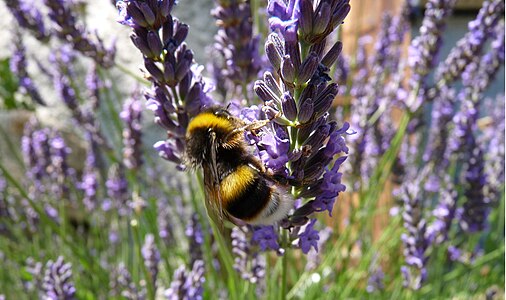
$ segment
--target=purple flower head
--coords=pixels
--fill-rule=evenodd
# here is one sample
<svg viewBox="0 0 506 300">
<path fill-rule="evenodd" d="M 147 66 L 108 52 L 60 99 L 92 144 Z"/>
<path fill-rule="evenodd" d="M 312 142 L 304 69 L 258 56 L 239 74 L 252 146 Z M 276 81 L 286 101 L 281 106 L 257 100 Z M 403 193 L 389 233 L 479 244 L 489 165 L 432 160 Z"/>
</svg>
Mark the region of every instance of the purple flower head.
<svg viewBox="0 0 506 300">
<path fill-rule="evenodd" d="M 366 290 L 368 293 L 372 293 L 376 291 L 381 291 L 385 289 L 384 279 L 385 275 L 383 271 L 382 270 L 381 266 L 377 266 L 370 271 L 370 275 L 368 279 Z"/>
<path fill-rule="evenodd" d="M 185 233 L 189 240 L 190 263 L 192 263 L 202 258 L 203 254 L 202 253 L 202 246 L 204 242 L 204 232 L 202 231 L 202 227 L 198 220 L 197 214 L 193 214 L 190 222 L 186 228 Z"/>
<path fill-rule="evenodd" d="M 404 185 L 404 193 L 402 197 L 404 204 L 404 211 L 402 215 L 406 232 L 402 234 L 401 238 L 404 248 L 403 252 L 405 257 L 406 266 L 402 267 L 404 277 L 405 281 L 405 285 L 415 290 L 419 289 L 426 278 L 427 271 L 426 266 L 428 259 L 426 252 L 430 242 L 427 236 L 427 224 L 424 217 L 422 208 L 423 190 L 420 186 L 427 176 L 428 168 L 421 173 L 414 183 L 408 183 Z"/>
<path fill-rule="evenodd" d="M 255 227 L 253 232 L 252 241 L 260 246 L 261 250 L 264 251 L 268 249 L 276 251 L 280 249 L 278 242 L 278 236 L 273 226 L 258 226 L 260 227 Z"/>
<path fill-rule="evenodd" d="M 28 95 L 34 102 L 45 106 L 45 102 L 42 98 L 38 90 L 30 76 L 28 72 L 26 57 L 26 50 L 24 46 L 19 32 L 15 37 L 14 42 L 14 50 L 9 63 L 10 69 L 13 74 L 17 77 L 19 81 L 19 85 L 23 93 Z"/>
<path fill-rule="evenodd" d="M 128 182 L 125 176 L 124 166 L 123 168 L 120 164 L 119 166 L 113 167 L 109 172 L 109 177 L 105 183 L 107 191 L 107 193 L 114 208 L 118 210 L 119 215 L 124 216 L 128 214 L 131 210 L 129 206 L 129 199 L 130 197 L 128 191 Z"/>
<path fill-rule="evenodd" d="M 164 293 L 165 298 L 169 300 L 188 299 L 192 299 L 199 300 L 203 299 L 203 284 L 205 281 L 204 272 L 205 274 L 205 265 L 202 260 L 198 260 L 193 263 L 192 271 L 188 272 L 184 266 L 180 266 L 175 272 L 170 286 Z"/>
<path fill-rule="evenodd" d="M 184 42 L 190 27 L 170 15 L 175 4 L 175 0 L 149 1 L 132 0 L 119 2 L 118 6 L 121 17 L 119 22 L 132 28 L 131 40 L 138 49 L 144 58 L 144 65 L 149 75 L 148 79 L 153 83 L 151 89 L 145 92 L 147 107 L 155 113 L 155 122 L 167 131 L 168 139 L 164 141 L 159 141 L 155 145 L 161 156 L 178 164 L 179 169 L 184 169 L 181 159 L 185 150 L 185 134 L 189 119 L 197 114 L 201 108 L 211 106 L 214 102 L 207 94 L 214 88 L 201 74 L 202 69 L 193 62 L 193 53 Z"/>
<path fill-rule="evenodd" d="M 125 102 L 122 113 L 120 111 L 120 118 L 124 121 L 125 125 L 123 132 L 123 142 L 124 146 L 123 153 L 123 161 L 126 167 L 130 169 L 138 169 L 142 164 L 142 131 L 141 133 L 142 125 L 142 104 L 136 92 L 132 97 Z"/>
<path fill-rule="evenodd" d="M 289 160 L 288 156 L 290 145 L 288 136 L 282 127 L 276 127 L 276 132 L 270 132 L 263 135 L 258 143 L 258 145 L 262 150 L 259 151 L 260 157 L 266 167 L 276 173 L 280 172 L 285 170 L 285 165 Z"/>
<path fill-rule="evenodd" d="M 333 206 L 336 199 L 339 193 L 345 191 L 346 187 L 341 181 L 342 173 L 338 172 L 341 165 L 346 159 L 346 157 L 339 157 L 334 163 L 332 169 L 328 170 L 323 176 L 323 181 L 320 186 L 320 195 L 318 195 L 312 205 L 315 211 L 328 211 L 330 216 L 332 215 Z"/>
<path fill-rule="evenodd" d="M 45 299 L 64 299 L 68 300 L 75 299 L 76 290 L 74 285 L 72 281 L 72 272 L 70 263 L 65 263 L 61 256 L 55 261 L 49 260 L 45 267 L 45 271 L 42 285 L 42 289 Z"/>
<path fill-rule="evenodd" d="M 48 9 L 48 15 L 50 19 L 54 24 L 55 36 L 64 42 L 71 44 L 74 50 L 78 51 L 84 55 L 91 58 L 100 65 L 105 68 L 113 67 L 116 49 L 113 43 L 110 47 L 106 47 L 101 39 L 96 34 L 89 31 L 86 27 L 81 24 L 78 24 L 77 17 L 72 8 L 73 4 L 69 1 L 57 0 L 43 0 Z"/>
<path fill-rule="evenodd" d="M 234 261 L 234 268 L 240 275 L 244 279 L 252 283 L 257 283 L 265 277 L 265 257 L 258 252 L 249 242 L 252 232 L 250 227 L 245 226 L 241 227 L 234 227 L 231 234 L 232 242 L 232 251 L 235 256 Z"/>
<path fill-rule="evenodd" d="M 319 236 L 319 232 L 314 229 L 314 225 L 316 221 L 316 219 L 312 219 L 306 226 L 304 232 L 300 233 L 298 236 L 299 240 L 299 244 L 298 245 L 304 254 L 306 254 L 311 250 L 309 249 L 314 248 L 318 253 L 318 242 L 320 238 Z"/>
<path fill-rule="evenodd" d="M 216 65 L 214 70 L 218 72 L 216 82 L 220 82 L 220 77 L 226 78 L 230 83 L 227 87 L 230 91 L 230 96 L 226 95 L 229 91 L 224 91 L 226 97 L 235 96 L 234 90 L 241 90 L 242 97 L 251 98 L 250 92 L 245 91 L 245 86 L 257 78 L 261 63 L 260 56 L 258 52 L 259 40 L 259 36 L 253 36 L 253 19 L 251 15 L 251 10 L 249 2 L 231 1 L 216 1 L 217 6 L 211 12 L 217 21 L 218 31 L 215 37 L 216 42 L 215 47 L 223 59 L 223 65 L 220 67 Z"/>
<path fill-rule="evenodd" d="M 297 34 L 298 21 L 300 14 L 299 0 L 269 0 L 268 2 L 267 11 L 270 16 L 269 20 L 269 24 L 272 31 L 274 31 L 277 29 L 284 35 L 293 39 L 295 39 Z"/>
<path fill-rule="evenodd" d="M 160 253 L 157 249 L 154 236 L 151 234 L 146 235 L 144 244 L 142 247 L 141 251 L 145 266 L 148 270 L 152 284 L 156 286 L 156 282 L 158 273 L 158 264 L 160 261 Z"/>
<path fill-rule="evenodd" d="M 31 1 L 23 0 L 6 0 L 7 8 L 8 8 L 18 23 L 20 27 L 29 30 L 34 36 L 36 38 L 42 42 L 48 42 L 50 38 L 50 33 L 47 29 L 40 11 Z"/>
</svg>

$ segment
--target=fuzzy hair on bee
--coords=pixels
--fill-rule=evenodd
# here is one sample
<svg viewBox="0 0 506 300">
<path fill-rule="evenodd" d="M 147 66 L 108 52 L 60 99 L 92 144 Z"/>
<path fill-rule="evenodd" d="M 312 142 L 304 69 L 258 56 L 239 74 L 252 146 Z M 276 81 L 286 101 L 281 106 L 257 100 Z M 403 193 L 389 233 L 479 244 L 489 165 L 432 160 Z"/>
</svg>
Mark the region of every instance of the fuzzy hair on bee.
<svg viewBox="0 0 506 300">
<path fill-rule="evenodd" d="M 195 169 L 201 167 L 203 171 L 206 197 L 206 207 L 211 218 L 215 219 L 215 215 L 222 222 L 224 217 L 236 224 L 242 224 L 265 225 L 272 224 L 286 217 L 294 202 L 284 186 L 267 172 L 262 162 L 248 148 L 244 133 L 248 131 L 255 131 L 268 124 L 270 120 L 263 120 L 247 124 L 239 118 L 233 116 L 225 109 L 218 107 L 213 107 L 203 111 L 197 115 L 189 122 L 186 133 L 186 164 Z"/>
</svg>

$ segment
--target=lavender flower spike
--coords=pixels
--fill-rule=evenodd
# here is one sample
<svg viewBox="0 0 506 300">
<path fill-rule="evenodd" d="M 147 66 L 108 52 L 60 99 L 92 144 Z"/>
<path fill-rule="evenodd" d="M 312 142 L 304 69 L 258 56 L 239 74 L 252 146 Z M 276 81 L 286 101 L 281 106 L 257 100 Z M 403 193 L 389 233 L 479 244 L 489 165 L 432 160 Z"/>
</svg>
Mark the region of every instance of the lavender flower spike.
<svg viewBox="0 0 506 300">
<path fill-rule="evenodd" d="M 456 46 L 452 50 L 444 62 L 438 67 L 436 75 L 436 80 L 440 82 L 443 78 L 446 85 L 456 80 L 475 56 L 480 55 L 481 52 L 495 26 L 504 15 L 505 3 L 501 0 L 485 0 L 476 18 L 468 24 L 469 31 L 462 39 L 458 41 Z"/>
<path fill-rule="evenodd" d="M 169 289 L 166 290 L 164 294 L 165 298 L 169 300 L 190 299 L 201 300 L 203 293 L 203 283 L 205 282 L 204 273 L 204 263 L 201 259 L 194 262 L 192 270 L 189 273 L 184 266 L 180 266 L 174 273 L 173 280 L 170 285 Z"/>
<path fill-rule="evenodd" d="M 14 40 L 14 44 L 15 48 L 10 61 L 10 68 L 11 72 L 17 76 L 19 81 L 19 85 L 22 89 L 23 93 L 28 94 L 34 102 L 42 105 L 46 105 L 39 92 L 32 79 L 28 73 L 27 69 L 26 52 L 21 38 L 18 31 Z"/>
<path fill-rule="evenodd" d="M 456 1 L 454 0 L 429 0 L 426 5 L 425 14 L 422 25 L 420 29 L 420 35 L 413 40 L 409 48 L 408 63 L 413 72 L 409 82 L 410 89 L 413 90 L 418 87 L 424 89 L 425 82 L 426 78 L 434 64 L 441 45 L 442 33 L 446 24 L 447 16 L 451 14 Z M 406 103 L 411 110 L 416 111 L 420 104 L 418 98 L 414 103 Z"/>
<path fill-rule="evenodd" d="M 136 92 L 132 97 L 125 102 L 123 110 L 120 114 L 120 118 L 124 121 L 126 126 L 123 131 L 123 142 L 124 146 L 123 153 L 123 161 L 126 167 L 130 169 L 138 169 L 142 164 L 142 126 L 141 122 L 142 112 L 142 105 L 139 96 Z"/>
<path fill-rule="evenodd" d="M 253 25 L 250 6 L 249 2 L 237 1 L 229 1 L 217 0 L 217 5 L 211 12 L 215 19 L 219 29 L 215 37 L 216 41 L 216 47 L 223 57 L 225 65 L 220 70 L 226 78 L 233 82 L 236 87 L 241 87 L 250 83 L 257 77 L 260 69 L 260 57 L 258 51 L 259 36 L 253 36 Z"/>
<path fill-rule="evenodd" d="M 404 246 L 403 252 L 406 259 L 406 265 L 401 268 L 404 279 L 404 285 L 416 290 L 420 289 L 427 276 L 427 272 L 426 265 L 428 258 L 426 251 L 429 245 L 426 237 L 427 225 L 423 215 L 422 202 L 423 196 L 421 193 L 420 185 L 425 176 L 420 176 L 415 183 L 407 183 L 404 188 L 404 193 L 402 197 L 404 202 L 404 211 L 402 215 L 404 222 L 404 226 L 407 232 L 402 234 L 401 238 Z"/>
<path fill-rule="evenodd" d="M 148 234 L 145 238 L 145 242 L 141 250 L 144 261 L 145 266 L 148 270 L 150 276 L 150 280 L 155 287 L 158 273 L 158 264 L 160 261 L 160 253 L 156 247 L 155 240 L 154 236 L 152 234 Z"/>
<path fill-rule="evenodd" d="M 118 1 L 117 5 L 120 16 L 119 22 L 132 28 L 131 40 L 143 55 L 145 68 L 150 74 L 149 79 L 153 84 L 151 90 L 144 92 L 147 100 L 147 108 L 153 111 L 155 115 L 155 121 L 168 132 L 169 139 L 155 143 L 155 148 L 159 153 L 161 157 L 176 163 L 180 169 L 184 169 L 182 158 L 185 147 L 184 135 L 190 118 L 198 113 L 202 107 L 212 105 L 213 101 L 206 95 L 212 88 L 202 78 L 199 67 L 193 64 L 193 53 L 184 42 L 189 30 L 189 26 L 172 17 L 171 13 L 176 1 L 172 0 L 152 1 L 133 0 L 129 1 Z"/>
<path fill-rule="evenodd" d="M 56 35 L 60 40 L 70 42 L 75 50 L 81 52 L 82 54 L 91 58 L 103 67 L 106 68 L 112 67 L 114 63 L 115 51 L 114 45 L 107 49 L 104 45 L 102 40 L 96 35 L 94 41 L 90 38 L 94 35 L 83 26 L 77 23 L 77 18 L 71 8 L 72 2 L 61 0 L 43 0 L 49 11 L 49 18 L 54 22 L 55 26 Z"/>
<path fill-rule="evenodd" d="M 47 262 L 45 269 L 45 273 L 42 285 L 44 299 L 63 299 L 68 300 L 75 299 L 76 290 L 72 282 L 71 277 L 72 277 L 71 264 L 64 262 L 63 257 L 60 256 L 55 262 L 51 260 Z"/>
<path fill-rule="evenodd" d="M 18 23 L 20 27 L 24 28 L 30 31 L 34 36 L 36 38 L 42 42 L 46 42 L 49 41 L 50 35 L 49 31 L 47 30 L 43 20 L 42 15 L 39 10 L 35 7 L 31 1 L 23 0 L 5 0 L 7 7 L 11 12 L 15 18 Z"/>
</svg>

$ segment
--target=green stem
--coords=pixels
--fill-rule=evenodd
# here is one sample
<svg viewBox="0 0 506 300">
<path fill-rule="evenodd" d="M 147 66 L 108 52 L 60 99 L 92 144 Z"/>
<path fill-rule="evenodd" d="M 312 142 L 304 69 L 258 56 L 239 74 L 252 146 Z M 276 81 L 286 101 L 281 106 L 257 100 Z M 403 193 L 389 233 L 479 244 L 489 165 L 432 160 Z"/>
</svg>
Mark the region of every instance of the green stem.
<svg viewBox="0 0 506 300">
<path fill-rule="evenodd" d="M 135 248 L 137 253 L 138 261 L 141 266 L 142 271 L 146 282 L 147 290 L 149 299 L 155 299 L 154 285 L 154 281 L 145 264 L 142 254 L 142 241 L 141 236 L 139 230 L 139 225 L 137 219 L 132 219 L 130 225 L 134 234 Z"/>
<path fill-rule="evenodd" d="M 288 255 L 288 231 L 283 229 L 282 241 L 283 247 L 285 250 L 285 252 L 282 258 L 281 282 L 280 299 L 282 300 L 286 300 L 287 298 L 287 277 Z"/>
<path fill-rule="evenodd" d="M 139 76 L 134 72 L 132 71 L 120 64 L 115 64 L 116 67 L 125 74 L 131 77 L 140 83 L 147 86 L 150 86 L 150 82 L 144 78 L 143 78 Z"/>
</svg>

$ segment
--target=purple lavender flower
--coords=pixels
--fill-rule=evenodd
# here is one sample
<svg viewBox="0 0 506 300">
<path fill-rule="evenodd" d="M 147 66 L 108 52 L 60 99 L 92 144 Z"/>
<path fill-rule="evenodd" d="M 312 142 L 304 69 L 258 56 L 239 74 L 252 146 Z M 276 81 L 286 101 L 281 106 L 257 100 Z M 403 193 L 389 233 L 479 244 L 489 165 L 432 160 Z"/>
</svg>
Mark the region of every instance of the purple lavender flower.
<svg viewBox="0 0 506 300">
<path fill-rule="evenodd" d="M 69 190 L 68 185 L 68 181 L 74 174 L 74 170 L 68 166 L 67 157 L 70 153 L 71 149 L 67 147 L 65 142 L 61 135 L 56 132 L 52 137 L 50 141 L 51 153 L 51 165 L 50 174 L 53 180 L 53 184 L 52 189 L 54 193 L 58 198 L 63 199 L 70 199 L 68 194 Z"/>
<path fill-rule="evenodd" d="M 185 233 L 189 240 L 190 264 L 192 265 L 198 260 L 202 259 L 203 256 L 202 251 L 202 245 L 204 242 L 204 235 L 201 225 L 198 220 L 198 216 L 195 212 L 191 218 L 190 222 L 186 228 Z"/>
<path fill-rule="evenodd" d="M 141 122 L 142 112 L 142 104 L 136 92 L 131 98 L 126 101 L 123 107 L 123 110 L 120 114 L 120 118 L 124 121 L 126 126 L 123 131 L 123 142 L 124 146 L 123 151 L 123 161 L 125 166 L 129 169 L 138 169 L 142 164 L 142 131 L 141 133 L 142 126 Z"/>
<path fill-rule="evenodd" d="M 202 107 L 212 105 L 213 101 L 206 94 L 213 88 L 202 79 L 200 68 L 193 64 L 193 53 L 184 42 L 189 30 L 187 25 L 174 18 L 171 14 L 175 0 L 165 0 L 157 2 L 150 1 L 134 0 L 130 1 L 117 1 L 120 16 L 119 23 L 131 27 L 133 31 L 131 37 L 133 43 L 140 51 L 144 58 L 144 64 L 150 75 L 149 79 L 153 84 L 151 90 L 145 92 L 147 107 L 155 113 L 155 122 L 168 131 L 169 139 L 157 142 L 154 146 L 162 158 L 175 162 L 181 170 L 185 168 L 182 162 L 182 157 L 185 147 L 184 135 L 190 118 L 198 113 Z"/>
<path fill-rule="evenodd" d="M 456 0 L 431 0 L 426 3 L 425 14 L 420 31 L 420 35 L 413 40 L 410 45 L 408 63 L 413 72 L 409 82 L 409 86 L 411 90 L 425 89 L 425 81 L 427 76 L 434 65 L 439 51 L 442 39 L 442 34 L 446 24 L 447 16 L 451 14 Z M 419 99 L 414 99 L 415 103 L 406 103 L 407 107 L 413 111 L 416 111 L 421 103 Z"/>
<path fill-rule="evenodd" d="M 63 257 L 60 256 L 56 261 L 49 260 L 45 267 L 45 273 L 42 285 L 43 293 L 45 299 L 64 299 L 66 300 L 75 299 L 76 290 L 71 278 L 72 276 L 71 263 L 64 263 Z"/>
<path fill-rule="evenodd" d="M 283 35 L 292 36 L 297 34 L 297 27 L 300 14 L 300 9 L 299 0 L 290 0 L 286 1 L 282 0 L 268 0 L 267 13 L 272 16 L 269 18 L 269 22 L 271 30 L 274 31 L 277 29 L 281 31 Z"/>
<path fill-rule="evenodd" d="M 223 76 L 233 83 L 234 87 L 242 89 L 243 97 L 250 98 L 245 88 L 252 80 L 257 78 L 260 68 L 260 57 L 258 52 L 259 36 L 253 36 L 253 27 L 250 4 L 247 2 L 235 1 L 226 1 L 218 0 L 216 2 L 217 6 L 213 9 L 211 13 L 217 21 L 218 31 L 215 37 L 216 41 L 215 47 L 224 59 L 224 65 L 217 70 L 223 74 L 219 76 Z"/>
<path fill-rule="evenodd" d="M 149 280 L 156 288 L 156 284 L 158 272 L 158 264 L 160 261 L 160 253 L 157 248 L 155 242 L 155 237 L 151 234 L 146 235 L 144 244 L 142 247 L 141 252 L 144 260 L 144 264 L 147 269 L 150 276 Z"/>
<path fill-rule="evenodd" d="M 435 80 L 440 81 L 444 79 L 445 84 L 449 84 L 457 79 L 474 57 L 480 55 L 483 48 L 493 29 L 503 16 L 505 7 L 504 1 L 500 0 L 485 0 L 476 18 L 468 24 L 469 31 L 462 39 L 458 41 L 456 46 L 452 50 L 444 62 L 438 67 Z"/>
<path fill-rule="evenodd" d="M 426 176 L 420 176 L 415 183 L 407 183 L 404 187 L 404 193 L 402 196 L 404 204 L 404 211 L 402 215 L 404 222 L 404 226 L 407 232 L 402 234 L 401 238 L 404 246 L 403 252 L 406 259 L 406 265 L 401 268 L 404 279 L 404 285 L 413 289 L 418 290 L 426 279 L 427 275 L 427 271 L 426 266 L 428 258 L 426 252 L 430 242 L 426 239 L 427 225 L 423 215 L 423 205 L 422 201 L 423 197 L 420 185 Z"/>
<path fill-rule="evenodd" d="M 43 42 L 49 41 L 50 35 L 45 25 L 43 20 L 42 15 L 38 9 L 30 1 L 22 0 L 5 0 L 8 8 L 15 18 L 20 27 L 24 28 L 30 31 L 34 36 L 34 37 Z"/>
<path fill-rule="evenodd" d="M 23 93 L 28 95 L 35 102 L 42 105 L 46 105 L 33 81 L 27 71 L 26 51 L 19 33 L 17 33 L 14 41 L 14 45 L 15 49 L 10 60 L 10 69 L 13 74 L 16 75 L 19 81 L 19 85 L 22 89 Z"/>
<path fill-rule="evenodd" d="M 145 299 L 145 291 L 138 291 L 138 290 L 135 284 L 132 280 L 130 273 L 123 263 L 120 263 L 117 268 L 114 269 L 114 272 L 111 274 L 114 275 L 113 280 L 110 282 L 113 283 L 112 290 L 116 295 L 120 295 L 129 300 Z"/>
<path fill-rule="evenodd" d="M 124 216 L 130 213 L 131 209 L 129 205 L 129 201 L 128 182 L 125 176 L 124 171 L 124 167 L 120 165 L 110 168 L 109 177 L 105 184 L 107 189 L 107 193 L 110 199 L 113 208 L 117 209 L 120 216 Z M 105 202 L 103 207 L 104 211 L 108 209 L 108 202 Z"/>
<path fill-rule="evenodd" d="M 314 248 L 318 253 L 318 240 L 320 239 L 318 231 L 314 230 L 314 225 L 316 221 L 316 219 L 312 219 L 305 227 L 305 228 L 304 232 L 300 233 L 299 236 L 299 246 L 303 253 L 307 254 L 311 248 Z"/>
<path fill-rule="evenodd" d="M 467 232 L 475 232 L 483 230 L 486 226 L 486 222 L 490 209 L 490 203 L 487 203 L 484 193 L 484 186 L 487 180 L 486 175 L 484 172 L 484 154 L 481 146 L 474 141 L 474 137 L 471 137 L 469 141 L 472 144 L 468 146 L 471 151 L 465 175 L 466 188 L 465 190 L 466 202 L 464 203 L 462 213 L 460 217 L 460 225 L 463 230 Z"/>
<path fill-rule="evenodd" d="M 457 192 L 453 188 L 449 178 L 445 176 L 444 184 L 445 186 L 440 188 L 439 199 L 438 203 L 432 213 L 435 218 L 431 224 L 427 228 L 427 233 L 426 235 L 429 243 L 440 244 L 448 240 L 448 234 L 453 220 L 454 220 L 456 213 Z"/>
<path fill-rule="evenodd" d="M 169 289 L 165 291 L 164 295 L 168 300 L 189 299 L 193 299 L 197 300 L 202 299 L 203 289 L 203 283 L 205 282 L 204 271 L 204 263 L 202 260 L 198 260 L 193 263 L 192 271 L 188 272 L 184 266 L 180 266 L 174 273 L 173 280 L 170 285 Z"/>
<path fill-rule="evenodd" d="M 70 42 L 74 50 L 78 51 L 84 55 L 91 58 L 97 63 L 103 67 L 106 68 L 112 67 L 114 63 L 115 52 L 116 50 L 114 45 L 108 48 L 104 45 L 102 40 L 97 35 L 90 32 L 82 24 L 78 24 L 77 18 L 71 7 L 72 3 L 67 1 L 59 0 L 43 0 L 49 11 L 48 15 L 54 24 L 55 35 L 61 40 L 65 42 Z"/>
<path fill-rule="evenodd" d="M 259 251 L 254 249 L 249 242 L 252 232 L 250 227 L 244 226 L 242 227 L 234 227 L 231 234 L 232 242 L 232 251 L 235 256 L 234 261 L 234 269 L 239 273 L 242 278 L 251 282 L 252 283 L 259 283 L 265 276 L 265 256 L 260 255 Z"/>
<path fill-rule="evenodd" d="M 280 249 L 280 245 L 278 243 L 278 236 L 276 231 L 275 231 L 273 226 L 262 226 L 254 228 L 252 239 L 252 242 L 258 244 L 262 251 L 264 251 L 268 249 L 277 251 Z"/>
<path fill-rule="evenodd" d="M 90 212 L 94 210 L 97 206 L 97 191 L 99 187 L 97 163 L 95 153 L 94 147 L 92 141 L 88 138 L 90 145 L 87 151 L 86 159 L 81 181 L 77 187 L 82 190 L 84 194 L 83 199 L 83 203 L 86 209 Z"/>
<path fill-rule="evenodd" d="M 485 154 L 485 165 L 484 173 L 486 174 L 487 180 L 484 189 L 486 199 L 485 202 L 495 205 L 500 201 L 500 196 L 504 189 L 504 182 L 503 180 L 505 172 L 505 136 L 504 95 L 498 97 L 494 101 L 490 101 L 489 111 L 493 112 L 492 115 L 493 122 L 490 127 L 484 130 L 484 139 L 489 142 Z M 496 107 L 497 104 L 500 107 Z"/>
<path fill-rule="evenodd" d="M 385 289 L 384 280 L 385 275 L 383 271 L 382 270 L 381 266 L 378 266 L 370 270 L 370 275 L 368 279 L 366 290 L 368 293 L 372 293 L 376 291 L 380 291 Z"/>
</svg>

